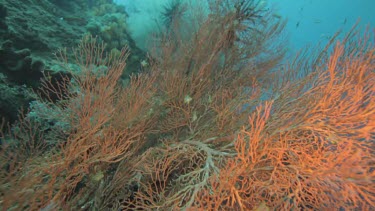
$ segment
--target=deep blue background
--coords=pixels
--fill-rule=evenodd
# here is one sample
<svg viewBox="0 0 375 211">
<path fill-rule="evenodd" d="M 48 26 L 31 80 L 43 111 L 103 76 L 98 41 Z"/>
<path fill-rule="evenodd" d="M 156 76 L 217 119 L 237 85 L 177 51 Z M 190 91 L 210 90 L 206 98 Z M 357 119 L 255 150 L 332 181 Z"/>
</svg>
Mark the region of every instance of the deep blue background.
<svg viewBox="0 0 375 211">
<path fill-rule="evenodd" d="M 286 32 L 289 42 L 288 47 L 291 55 L 302 48 L 308 46 L 316 46 L 319 42 L 323 43 L 339 30 L 343 30 L 344 34 L 360 19 L 359 27 L 364 29 L 366 25 L 370 25 L 371 29 L 375 27 L 375 0 L 269 0 L 264 2 L 276 10 L 279 15 L 288 19 Z M 129 16 L 129 26 L 136 41 L 140 47 L 145 48 L 146 35 L 150 33 L 155 27 L 155 20 L 159 17 L 162 7 L 167 4 L 170 0 L 115 0 L 116 2 L 127 5 Z M 188 1 L 196 1 L 201 3 L 206 0 L 185 0 Z"/>
</svg>

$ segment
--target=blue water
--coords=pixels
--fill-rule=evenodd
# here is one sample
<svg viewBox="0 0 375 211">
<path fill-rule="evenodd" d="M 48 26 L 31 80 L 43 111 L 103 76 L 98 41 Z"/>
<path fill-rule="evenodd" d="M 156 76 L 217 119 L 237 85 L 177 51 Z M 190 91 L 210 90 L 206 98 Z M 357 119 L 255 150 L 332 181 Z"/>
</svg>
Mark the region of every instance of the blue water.
<svg viewBox="0 0 375 211">
<path fill-rule="evenodd" d="M 293 54 L 297 51 L 307 46 L 316 46 L 319 42 L 323 44 L 334 34 L 339 30 L 343 30 L 343 34 L 351 29 L 356 22 L 360 21 L 358 27 L 364 28 L 368 25 L 375 26 L 375 17 L 374 12 L 375 4 L 375 0 L 269 0 L 264 2 L 271 8 L 274 8 L 280 16 L 288 19 L 288 23 L 286 27 L 286 31 L 289 42 L 289 53 Z M 154 21 L 162 9 L 169 1 L 167 0 L 115 0 L 117 3 L 127 5 L 129 16 L 129 25 L 135 39 L 140 47 L 145 48 L 144 44 L 146 37 L 143 37 L 151 32 L 155 28 Z M 206 0 L 201 0 L 198 2 L 203 2 Z"/>
<path fill-rule="evenodd" d="M 288 19 L 288 23 L 286 30 L 290 35 L 290 45 L 292 52 L 308 45 L 314 45 L 319 42 L 323 42 L 327 40 L 335 33 L 339 30 L 343 30 L 343 34 L 351 29 L 354 24 L 358 21 L 360 21 L 358 27 L 364 28 L 368 25 L 375 26 L 375 14 L 374 16 L 375 1 L 371 0 L 269 0 L 279 11 L 280 15 Z"/>
</svg>

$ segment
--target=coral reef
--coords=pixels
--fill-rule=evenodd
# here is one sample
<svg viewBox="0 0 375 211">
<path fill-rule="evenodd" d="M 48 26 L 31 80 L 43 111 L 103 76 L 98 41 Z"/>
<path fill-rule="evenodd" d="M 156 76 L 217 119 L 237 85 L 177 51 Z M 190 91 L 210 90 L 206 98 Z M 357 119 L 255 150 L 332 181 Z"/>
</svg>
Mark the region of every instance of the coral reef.
<svg viewBox="0 0 375 211">
<path fill-rule="evenodd" d="M 6 7 L 2 4 L 0 4 L 0 29 L 2 30 L 6 30 L 7 28 L 7 26 L 5 22 L 5 19 L 7 15 L 7 11 Z"/>
<path fill-rule="evenodd" d="M 85 36 L 76 49 L 59 51 L 58 56 L 66 68 L 76 62 L 70 76 L 62 75 L 56 84 L 53 78 L 45 77 L 41 83 L 41 96 L 32 105 L 32 111 L 20 115 L 18 121 L 1 133 L 0 164 L 0 208 L 5 210 L 240 210 L 372 210 L 375 206 L 375 71 L 375 31 L 362 32 L 355 27 L 339 43 L 336 34 L 325 47 L 303 52 L 288 64 L 282 65 L 285 47 L 281 35 L 286 23 L 253 1 L 215 0 L 217 7 L 212 7 L 209 15 L 182 39 L 180 35 L 186 30 L 186 25 L 174 24 L 167 33 L 161 33 L 152 52 L 149 66 L 142 72 L 131 76 L 128 85 L 120 81 L 129 56 L 129 48 L 112 49 L 110 54 L 102 54 L 107 50 L 100 37 Z M 21 58 L 27 58 L 14 51 Z"/>
<path fill-rule="evenodd" d="M 106 51 L 119 50 L 125 45 L 129 45 L 131 52 L 127 68 L 124 72 L 123 77 L 127 77 L 132 72 L 138 72 L 141 68 L 141 63 L 145 58 L 145 53 L 139 50 L 130 36 L 126 26 L 126 20 L 127 16 L 124 8 L 113 3 L 113 1 L 92 1 L 82 0 L 78 1 L 36 0 L 4 0 L 0 5 L 0 72 L 5 79 L 1 81 L 3 88 L 9 87 L 9 93 L 13 92 L 11 87 L 18 87 L 19 90 L 24 89 L 23 93 L 29 93 L 26 89 L 32 88 L 34 91 L 40 88 L 40 80 L 44 74 L 57 79 L 60 77 L 60 74 L 69 75 L 68 71 L 58 63 L 55 54 L 59 49 L 65 46 L 76 46 L 85 34 L 91 34 L 98 37 L 107 44 Z M 33 99 L 32 95 L 23 99 L 24 95 L 15 95 L 21 97 L 17 100 L 13 100 L 7 104 L 13 105 L 11 110 L 9 106 L 3 106 L 1 116 L 13 121 L 15 116 L 17 116 L 17 110 L 22 108 L 27 109 L 28 106 L 25 99 Z M 3 104 L 6 105 L 8 97 L 1 98 Z M 17 105 L 13 103 L 21 102 Z"/>
<path fill-rule="evenodd" d="M 1 44 L 0 51 L 0 56 L 2 59 L 0 62 L 0 71 L 7 77 L 8 81 L 34 88 L 38 87 L 38 83 L 43 76 L 44 68 L 44 63 L 38 59 L 33 61 L 31 57 L 31 53 L 29 49 L 15 50 L 13 46 L 13 41 L 7 40 Z"/>
</svg>

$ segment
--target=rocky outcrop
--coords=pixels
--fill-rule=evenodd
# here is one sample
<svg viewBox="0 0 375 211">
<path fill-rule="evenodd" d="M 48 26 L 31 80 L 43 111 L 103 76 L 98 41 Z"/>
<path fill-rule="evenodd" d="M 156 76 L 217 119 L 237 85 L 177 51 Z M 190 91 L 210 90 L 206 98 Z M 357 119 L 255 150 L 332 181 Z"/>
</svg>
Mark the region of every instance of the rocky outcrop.
<svg viewBox="0 0 375 211">
<path fill-rule="evenodd" d="M 2 93 L 7 92 L 5 87 L 21 89 L 38 89 L 41 77 L 43 77 L 43 73 L 48 72 L 51 76 L 65 74 L 66 72 L 58 63 L 54 53 L 62 48 L 69 48 L 76 47 L 84 35 L 91 35 L 96 37 L 101 41 L 105 42 L 108 52 L 121 49 L 124 45 L 128 45 L 131 51 L 127 67 L 124 71 L 124 77 L 129 74 L 138 70 L 141 68 L 141 62 L 147 56 L 135 44 L 128 31 L 126 21 L 127 15 L 124 7 L 114 4 L 112 0 L 63 0 L 4 0 L 0 5 L 0 66 Z M 0 118 L 13 119 L 14 111 L 19 109 L 27 104 L 32 97 L 17 94 L 20 99 L 11 101 L 20 103 L 11 103 L 12 110 L 0 105 Z M 8 98 L 1 94 L 1 102 L 5 105 Z M 10 93 L 14 91 L 9 90 Z"/>
</svg>

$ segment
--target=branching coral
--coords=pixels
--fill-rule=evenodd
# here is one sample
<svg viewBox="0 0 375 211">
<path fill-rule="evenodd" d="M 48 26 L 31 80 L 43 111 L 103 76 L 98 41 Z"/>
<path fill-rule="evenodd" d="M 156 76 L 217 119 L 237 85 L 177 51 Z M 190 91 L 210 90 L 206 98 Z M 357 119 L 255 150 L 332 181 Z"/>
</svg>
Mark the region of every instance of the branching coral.
<svg viewBox="0 0 375 211">
<path fill-rule="evenodd" d="M 168 30 L 176 23 L 180 21 L 187 9 L 185 4 L 180 0 L 172 0 L 168 5 L 164 6 L 164 10 L 162 13 L 162 19 L 165 26 Z"/>
<path fill-rule="evenodd" d="M 283 55 L 282 50 L 275 55 L 264 56 L 263 51 L 269 47 L 268 43 L 282 29 L 282 21 L 270 22 L 259 31 L 266 36 L 246 44 L 249 51 L 235 43 L 227 44 L 227 30 L 234 16 L 223 17 L 217 10 L 211 14 L 190 39 L 179 40 L 180 27 L 176 27 L 152 54 L 150 71 L 132 76 L 129 85 L 123 86 L 118 82 L 128 54 L 127 50 L 105 56 L 104 47 L 93 40 L 84 40 L 74 54 L 81 71 L 72 73 L 74 80 L 65 80 L 55 86 L 46 79 L 44 86 L 45 96 L 51 93 L 58 97 L 59 101 L 44 102 L 58 107 L 70 121 L 70 130 L 66 141 L 50 146 L 50 150 L 39 152 L 25 158 L 20 162 L 13 155 L 20 151 L 3 144 L 1 153 L 2 209 L 31 209 L 144 210 L 250 210 L 263 209 L 288 210 L 311 209 L 315 210 L 336 209 L 369 209 L 375 207 L 374 171 L 375 155 L 374 147 L 375 132 L 375 58 L 373 40 L 374 35 L 368 32 L 362 37 L 352 33 L 347 36 L 342 43 L 330 45 L 312 60 L 303 56 L 276 73 L 273 69 Z M 269 91 L 267 100 L 264 99 L 263 91 Z M 61 58 L 66 62 L 66 54 L 62 53 Z"/>
</svg>

